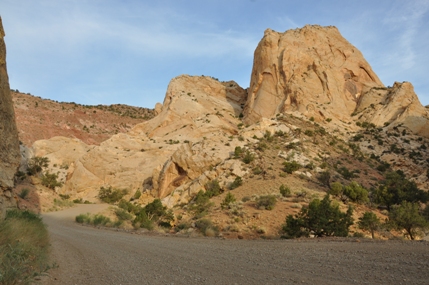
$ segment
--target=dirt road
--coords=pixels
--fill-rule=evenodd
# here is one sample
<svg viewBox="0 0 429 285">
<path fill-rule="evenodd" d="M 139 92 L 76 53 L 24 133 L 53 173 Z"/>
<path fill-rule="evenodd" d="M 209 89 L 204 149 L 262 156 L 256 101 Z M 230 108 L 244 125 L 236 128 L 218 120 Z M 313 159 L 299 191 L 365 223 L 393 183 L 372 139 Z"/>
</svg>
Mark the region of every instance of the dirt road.
<svg viewBox="0 0 429 285">
<path fill-rule="evenodd" d="M 152 237 L 92 228 L 78 225 L 73 220 L 78 213 L 98 212 L 104 205 L 80 205 L 75 208 L 43 215 L 50 232 L 53 250 L 53 258 L 60 267 L 50 271 L 50 277 L 41 282 L 45 284 L 209 284 L 370 284 L 429 284 L 429 243 L 423 242 L 322 241 L 318 240 L 262 240 L 254 241 L 205 238 Z"/>
</svg>

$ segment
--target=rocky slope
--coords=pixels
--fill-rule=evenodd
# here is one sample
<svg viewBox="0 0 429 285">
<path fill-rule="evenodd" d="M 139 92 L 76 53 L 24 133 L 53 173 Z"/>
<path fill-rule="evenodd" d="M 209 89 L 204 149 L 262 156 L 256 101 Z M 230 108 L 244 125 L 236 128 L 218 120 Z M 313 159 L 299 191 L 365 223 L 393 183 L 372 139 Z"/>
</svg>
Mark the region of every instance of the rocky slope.
<svg viewBox="0 0 429 285">
<path fill-rule="evenodd" d="M 171 80 L 163 104 L 157 104 L 154 118 L 136 125 L 127 132 L 115 134 L 98 145 L 86 143 L 73 137 L 57 137 L 35 141 L 33 145 L 34 156 L 47 156 L 50 160 L 49 171 L 57 174 L 64 185 L 56 188 L 55 192 L 96 202 L 100 186 L 129 189 L 128 199 L 138 190 L 144 193 L 135 203 L 144 204 L 158 197 L 185 220 L 191 218 L 192 199 L 210 181 L 217 180 L 224 193 L 212 199 L 214 206 L 209 216 L 218 226 L 233 235 L 244 234 L 248 236 L 276 235 L 286 214 L 295 213 L 312 198 L 324 196 L 328 188 L 317 178 L 325 171 L 331 172 L 331 181 L 338 181 L 345 185 L 355 181 L 368 188 L 376 187 L 383 177 L 383 169 L 388 164 L 395 170 L 400 169 L 422 189 L 429 190 L 427 169 L 429 165 L 429 156 L 426 149 L 429 145 L 428 112 L 420 103 L 410 83 L 395 83 L 393 87 L 384 87 L 360 52 L 343 38 L 335 27 L 307 26 L 280 34 L 268 29 L 256 50 L 250 88 L 245 90 L 232 81 L 220 82 L 209 77 L 183 75 Z M 261 211 L 257 205 L 258 196 L 270 194 L 276 197 L 280 205 L 272 211 Z M 229 189 L 234 188 L 238 200 L 233 209 L 223 210 L 221 204 Z M 292 197 L 279 197 L 280 184 L 290 185 Z M 287 175 L 285 165 L 295 162 L 301 166 Z M 368 208 L 356 205 L 356 219 Z M 345 209 L 346 200 L 340 205 Z"/>
<path fill-rule="evenodd" d="M 31 146 L 35 141 L 51 138 L 55 136 L 60 136 L 78 139 L 89 145 L 98 145 L 115 134 L 120 133 L 124 133 L 128 131 L 137 124 L 152 118 L 155 114 L 154 110 L 117 104 L 118 105 L 104 105 L 90 106 L 73 103 L 58 102 L 18 92 L 16 89 L 11 91 L 18 129 L 20 141 L 27 146 Z"/>
<path fill-rule="evenodd" d="M 19 165 L 21 159 L 18 138 L 18 133 L 15 121 L 15 117 L 9 84 L 6 63 L 6 48 L 4 40 L 5 33 L 3 29 L 1 18 L 0 19 L 0 218 L 3 217 L 7 208 L 12 207 L 16 205 L 12 192 L 10 190 L 14 185 L 14 177 Z"/>
</svg>

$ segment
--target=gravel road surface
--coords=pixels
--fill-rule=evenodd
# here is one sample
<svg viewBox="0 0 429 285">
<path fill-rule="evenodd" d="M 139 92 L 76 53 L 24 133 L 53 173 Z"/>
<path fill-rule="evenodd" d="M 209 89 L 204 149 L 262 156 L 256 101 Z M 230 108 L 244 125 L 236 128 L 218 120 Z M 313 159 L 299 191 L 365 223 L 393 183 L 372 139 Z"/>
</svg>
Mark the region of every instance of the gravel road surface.
<svg viewBox="0 0 429 285">
<path fill-rule="evenodd" d="M 64 211 L 42 215 L 51 235 L 52 255 L 59 267 L 50 271 L 48 277 L 41 280 L 43 284 L 221 284 L 405 284 L 429 284 L 429 242 L 396 241 L 340 240 L 259 240 L 255 241 L 243 240 L 225 240 L 213 238 L 196 238 L 153 236 L 132 234 L 83 226 L 73 223 L 76 214 L 101 211 L 105 205 L 81 205 Z"/>
</svg>

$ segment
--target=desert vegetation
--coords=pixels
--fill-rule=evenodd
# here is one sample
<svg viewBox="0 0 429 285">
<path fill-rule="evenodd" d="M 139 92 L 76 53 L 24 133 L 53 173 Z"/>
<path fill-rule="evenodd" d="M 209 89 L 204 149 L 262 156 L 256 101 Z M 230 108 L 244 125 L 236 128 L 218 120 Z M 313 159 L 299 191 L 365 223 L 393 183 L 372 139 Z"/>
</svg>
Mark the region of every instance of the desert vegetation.
<svg viewBox="0 0 429 285">
<path fill-rule="evenodd" d="M 47 230 L 40 216 L 27 211 L 11 210 L 7 212 L 5 220 L 0 222 L 0 283 L 5 285 L 12 284 L 32 284 L 34 277 L 45 272 L 51 267 L 48 256 L 49 250 L 49 239 Z"/>
</svg>

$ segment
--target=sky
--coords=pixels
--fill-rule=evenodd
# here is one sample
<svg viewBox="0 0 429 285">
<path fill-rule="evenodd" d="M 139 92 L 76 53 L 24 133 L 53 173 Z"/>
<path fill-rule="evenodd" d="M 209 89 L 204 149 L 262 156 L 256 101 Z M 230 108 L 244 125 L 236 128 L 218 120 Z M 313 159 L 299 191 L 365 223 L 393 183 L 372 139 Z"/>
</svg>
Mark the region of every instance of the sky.
<svg viewBox="0 0 429 285">
<path fill-rule="evenodd" d="M 410 81 L 424 106 L 429 104 L 429 0 L 325 1 L 253 0 L 67 0 L 0 0 L 0 11 L 6 36 L 8 74 L 11 88 L 37 96 L 62 102 L 74 102 L 87 105 L 110 104 L 123 104 L 151 108 L 158 102 L 162 103 L 170 80 L 182 74 L 212 76 L 222 81 L 234 80 L 245 89 L 249 86 L 254 50 L 268 27 L 279 32 L 302 27 L 307 24 L 334 25 L 348 41 L 358 48 L 386 86 L 392 86 L 395 81 Z"/>
</svg>

